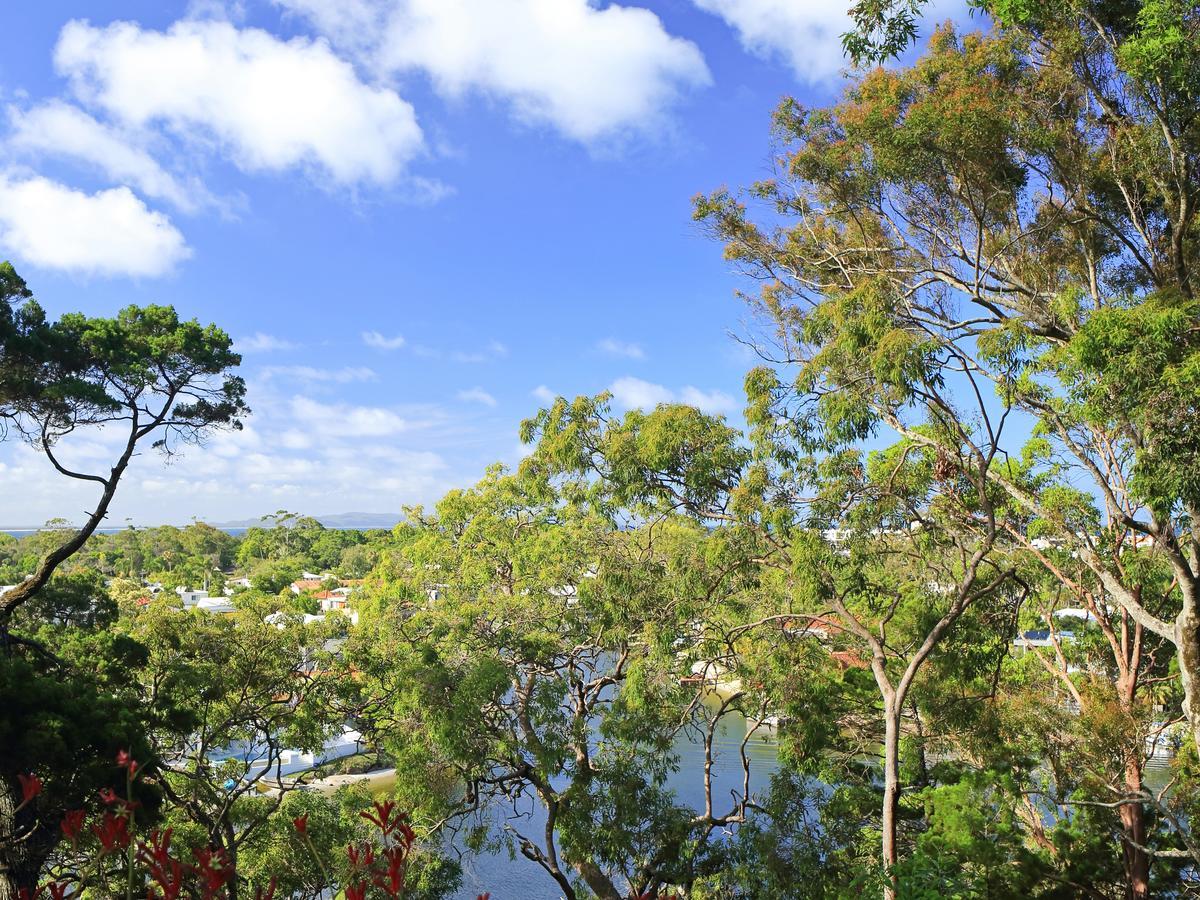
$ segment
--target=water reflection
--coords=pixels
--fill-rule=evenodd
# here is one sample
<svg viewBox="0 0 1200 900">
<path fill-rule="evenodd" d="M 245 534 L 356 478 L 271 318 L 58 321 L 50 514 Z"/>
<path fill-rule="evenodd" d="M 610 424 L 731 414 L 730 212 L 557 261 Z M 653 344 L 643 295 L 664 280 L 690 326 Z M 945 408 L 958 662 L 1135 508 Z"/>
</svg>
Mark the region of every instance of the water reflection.
<svg viewBox="0 0 1200 900">
<path fill-rule="evenodd" d="M 490 892 L 492 900 L 560 900 L 562 893 L 545 872 L 534 863 L 518 855 L 514 860 L 504 852 L 498 854 L 464 854 L 461 860 L 464 874 L 463 887 L 454 900 L 474 900 L 479 893 Z M 742 792 L 741 745 L 752 725 L 736 711 L 729 711 L 722 718 L 714 734 L 713 793 L 714 812 L 719 814 L 731 805 L 730 791 Z M 679 760 L 679 770 L 667 781 L 681 801 L 699 811 L 704 808 L 704 745 L 698 733 L 680 735 L 675 747 Z M 755 730 L 745 748 L 751 769 L 751 793 L 765 792 L 771 775 L 777 767 L 777 743 L 774 730 L 763 725 Z M 520 829 L 539 833 L 544 819 L 536 808 L 528 818 L 521 820 Z M 707 703 L 715 710 L 718 700 L 710 697 Z"/>
</svg>

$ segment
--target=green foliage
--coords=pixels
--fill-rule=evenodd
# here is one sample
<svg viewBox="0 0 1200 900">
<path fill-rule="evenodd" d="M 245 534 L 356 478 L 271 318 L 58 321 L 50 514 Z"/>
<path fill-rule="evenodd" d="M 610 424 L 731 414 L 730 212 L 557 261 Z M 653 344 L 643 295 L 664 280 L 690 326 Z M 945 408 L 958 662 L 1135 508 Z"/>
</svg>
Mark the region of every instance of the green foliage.
<svg viewBox="0 0 1200 900">
<path fill-rule="evenodd" d="M 110 626 L 116 621 L 117 608 L 106 587 L 104 578 L 95 570 L 79 569 L 69 573 L 57 575 L 31 601 L 18 611 L 16 625 L 24 629 L 35 630 L 44 622 L 59 626 L 93 628 Z"/>
<path fill-rule="evenodd" d="M 35 632 L 40 644 L 24 643 L 15 647 L 7 642 L 0 657 L 0 773 L 5 835 L 22 834 L 18 847 L 4 846 L 4 860 L 13 876 L 23 883 L 36 879 L 39 870 L 60 840 L 58 824 L 66 810 L 96 806 L 100 789 L 123 788 L 124 774 L 113 765 L 118 750 L 131 750 L 155 766 L 146 736 L 152 728 L 167 722 L 186 728 L 190 721 L 187 713 L 169 702 L 144 703 L 131 676 L 145 668 L 147 648 L 121 635 L 84 626 L 67 630 L 54 648 L 57 655 L 52 659 L 40 643 L 55 638 L 50 628 Z M 39 776 L 45 785 L 36 800 L 14 816 L 9 812 L 22 796 L 17 774 Z M 162 796 L 148 791 L 141 812 L 144 819 L 154 819 Z"/>
<path fill-rule="evenodd" d="M 925 793 L 927 828 L 916 840 L 913 854 L 901 864 L 899 875 L 902 896 L 915 898 L 938 897 L 973 898 L 1032 895 L 1048 878 L 1053 866 L 1046 857 L 1027 846 L 1023 827 L 1015 812 L 1012 798 L 987 782 L 986 773 L 966 775 L 961 781 L 929 789 Z"/>
<path fill-rule="evenodd" d="M 859 0 L 849 8 L 854 29 L 842 35 L 842 45 L 847 57 L 856 65 L 872 62 L 881 62 L 900 55 L 914 43 L 918 34 L 919 12 L 925 0 Z"/>
<path fill-rule="evenodd" d="M 161 306 L 127 307 L 114 318 L 89 317 L 75 312 L 51 323 L 8 263 L 2 276 L 5 292 L 0 298 L 4 360 L 0 381 L 0 415 L 24 430 L 37 427 L 30 435 L 40 441 L 43 431 L 53 440 L 81 426 L 107 423 L 134 398 L 148 392 L 169 398 L 171 430 L 157 444 L 168 449 L 171 437 L 186 439 L 196 430 L 222 424 L 240 428 L 238 417 L 245 413 L 243 380 L 224 374 L 241 361 L 228 336 L 216 326 L 181 320 L 173 308 Z M 181 389 L 191 386 L 188 399 L 175 402 Z"/>
<path fill-rule="evenodd" d="M 391 534 L 339 531 L 282 509 L 236 541 L 203 525 L 93 537 L 20 615 L 32 641 L 6 656 L 10 701 L 38 730 L 0 734 L 58 767 L 143 729 L 160 761 L 167 816 L 189 844 L 214 843 L 241 855 L 245 880 L 315 897 L 324 877 L 313 864 L 281 865 L 296 840 L 288 818 L 307 813 L 314 843 L 327 855 L 359 834 L 355 797 L 259 797 L 238 743 L 313 748 L 348 721 L 397 767 L 394 792 L 424 836 L 453 820 L 468 847 L 508 847 L 576 896 L 661 893 L 674 886 L 710 898 L 850 897 L 892 888 L 898 897 L 1135 896 L 1141 887 L 1178 893 L 1196 805 L 1194 747 L 1175 760 L 1172 792 L 1147 795 L 1147 743 L 1167 720 L 1196 709 L 1196 511 L 1200 506 L 1196 265 L 1196 4 L 1179 0 L 1044 3 L 992 0 L 973 4 L 998 26 L 984 35 L 939 29 L 913 65 L 857 74 L 836 106 L 809 110 L 788 99 L 776 111 L 777 177 L 736 195 L 724 190 L 696 199 L 695 214 L 762 287 L 752 301 L 789 363 L 747 373 L 747 432 L 681 404 L 613 416 L 607 395 L 558 400 L 521 425 L 532 451 L 515 473 L 494 466 L 475 487 L 450 492 L 431 510 L 413 509 Z M 135 384 L 190 359 L 223 387 L 183 413 L 191 430 L 235 422 L 243 407 L 227 338 L 160 307 L 49 323 L 11 267 L 0 267 L 0 414 L 21 429 L 101 422 L 120 406 L 100 372 Z M 766 794 L 713 798 L 710 810 L 687 809 L 668 785 L 688 762 L 676 751 L 682 734 L 702 743 L 731 714 L 779 717 L 780 770 Z M 192 587 L 235 562 L 255 587 L 238 595 L 239 615 L 222 619 L 137 601 L 141 576 Z M 864 0 L 844 45 L 857 62 L 898 55 L 915 36 L 921 0 Z M 357 624 L 263 623 L 268 613 L 316 608 L 287 585 L 306 569 L 365 579 Z M 0 540 L 0 568 L 15 582 L 70 535 L 54 529 L 22 540 Z M 457 885 L 455 868 L 429 857 L 420 868 L 431 898 Z M 60 806 L 107 775 L 83 769 L 40 802 Z M 536 835 L 508 814 L 533 802 L 548 821 Z"/>
<path fill-rule="evenodd" d="M 755 900 L 824 900 L 862 896 L 867 887 L 881 888 L 881 874 L 873 865 L 865 825 L 876 802 L 871 792 L 848 786 L 830 787 L 785 769 L 772 779 L 770 790 L 762 797 L 762 811 L 741 828 L 727 849 L 731 860 L 727 871 L 712 878 L 708 886 L 713 896 Z"/>
<path fill-rule="evenodd" d="M 262 826 L 249 836 L 239 854 L 239 874 L 245 883 L 263 888 L 274 880 L 278 897 L 316 897 L 329 887 L 325 877 L 332 878 L 335 884 L 350 884 L 356 879 L 346 852 L 347 846 L 371 840 L 371 831 L 361 812 L 370 809 L 373 798 L 362 788 L 343 788 L 331 796 L 311 791 L 289 792 Z M 404 896 L 419 900 L 439 900 L 454 894 L 461 880 L 458 865 L 450 860 L 427 853 L 414 854 L 408 873 L 408 891 Z M 292 821 L 306 815 L 307 846 L 298 835 Z M 260 807 L 273 805 L 273 801 L 263 798 L 253 804 Z M 247 810 L 247 817 L 262 816 L 263 810 Z"/>
<path fill-rule="evenodd" d="M 656 502 L 655 490 L 626 493 L 616 480 L 594 485 L 553 474 L 553 459 L 578 458 L 568 442 L 550 436 L 517 475 L 495 468 L 474 488 L 447 493 L 432 515 L 415 509 L 369 580 L 376 597 L 346 645 L 346 663 L 358 676 L 345 682 L 350 706 L 369 711 L 363 722 L 397 764 L 396 796 L 424 824 L 455 812 L 476 813 L 473 845 L 505 845 L 534 861 L 560 860 L 557 881 L 586 883 L 598 894 L 628 880 L 639 890 L 682 881 L 711 864 L 705 840 L 715 824 L 682 806 L 666 785 L 680 763 L 671 747 L 681 727 L 704 727 L 709 708 L 695 703 L 695 688 L 679 682 L 689 663 L 680 659 L 679 641 L 694 633 L 689 623 L 722 582 L 723 551 L 690 522 L 660 521 L 651 529 L 614 530 L 609 519 L 627 496 L 640 505 Z M 683 453 L 683 434 L 719 432 L 717 423 L 698 423 L 692 412 L 666 407 L 614 438 L 619 472 L 663 466 Z M 553 821 L 548 834 L 531 834 L 501 815 L 520 796 L 535 801 Z M 559 407 L 556 420 L 579 433 L 597 428 Z M 701 496 L 711 488 L 678 467 L 684 490 Z"/>
<path fill-rule="evenodd" d="M 1114 430 L 1132 425 L 1146 436 L 1132 471 L 1133 486 L 1140 499 L 1165 518 L 1182 508 L 1191 508 L 1200 503 L 1200 426 L 1193 399 L 1200 393 L 1200 349 L 1194 324 L 1200 316 L 1200 305 L 1171 294 L 1156 294 L 1135 304 L 1098 311 L 1084 326 L 1069 347 L 1059 375 L 1075 388 L 1080 417 L 1099 428 Z"/>
<path fill-rule="evenodd" d="M 1176 840 L 1143 793 L 1146 740 L 1159 720 L 1183 713 L 1200 735 L 1198 612 L 1196 398 L 1196 171 L 1185 160 L 1197 155 L 1195 2 L 977 2 L 997 27 L 981 35 L 939 28 L 914 64 L 856 74 L 837 105 L 811 110 L 788 98 L 775 113 L 776 177 L 736 194 L 724 189 L 696 199 L 695 214 L 760 287 L 749 301 L 770 325 L 762 350 L 790 363 L 747 376 L 754 497 L 776 508 L 758 513 L 788 558 L 789 596 L 798 612 L 830 611 L 862 628 L 825 637 L 835 653 L 872 644 L 875 680 L 897 682 L 908 655 L 953 607 L 953 585 L 969 585 L 967 559 L 984 546 L 983 570 L 1009 573 L 942 633 L 911 685 L 901 807 L 899 887 L 915 896 L 1067 895 L 1072 890 L 1106 895 L 1179 876 L 1173 863 L 1130 847 Z M 818 708 L 836 727 L 806 725 L 789 742 L 832 759 L 877 740 L 860 712 L 870 694 L 864 671 L 849 669 L 794 692 L 793 716 Z M 856 32 L 845 41 L 859 61 L 897 55 L 915 35 L 917 3 L 856 4 Z M 834 530 L 834 545 L 803 527 Z M 1114 801 L 1142 797 L 1115 814 Z M 1024 630 L 1041 636 L 1012 644 Z"/>
<path fill-rule="evenodd" d="M 287 589 L 292 582 L 299 578 L 302 568 L 299 561 L 280 560 L 282 561 L 265 561 L 255 566 L 250 572 L 249 578 L 253 589 L 265 594 L 276 594 Z"/>
</svg>

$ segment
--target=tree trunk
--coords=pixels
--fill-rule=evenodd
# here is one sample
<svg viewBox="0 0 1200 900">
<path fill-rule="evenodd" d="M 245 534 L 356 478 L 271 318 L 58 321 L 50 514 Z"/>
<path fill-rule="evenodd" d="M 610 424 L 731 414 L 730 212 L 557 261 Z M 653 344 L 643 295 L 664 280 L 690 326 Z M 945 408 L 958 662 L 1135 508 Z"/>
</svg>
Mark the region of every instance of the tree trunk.
<svg viewBox="0 0 1200 900">
<path fill-rule="evenodd" d="M 0 900 L 18 900 L 25 891 L 30 898 L 35 895 L 43 859 L 34 859 L 33 855 L 18 848 L 7 847 L 0 851 Z"/>
<path fill-rule="evenodd" d="M 13 863 L 5 852 L 5 859 L 0 862 L 0 900 L 17 900 L 24 896 L 32 897 L 36 892 L 40 867 L 22 867 L 21 863 Z"/>
<path fill-rule="evenodd" d="M 1185 595 L 1185 607 L 1174 623 L 1174 642 L 1178 656 L 1180 679 L 1183 692 L 1183 711 L 1197 745 L 1200 746 L 1200 614 L 1196 611 L 1194 603 L 1188 603 Z"/>
<path fill-rule="evenodd" d="M 223 848 L 226 854 L 226 861 L 233 873 L 226 884 L 226 892 L 228 900 L 237 900 L 239 892 L 238 855 L 237 843 L 232 823 L 227 821 L 222 824 L 222 832 L 221 830 Z"/>
<path fill-rule="evenodd" d="M 601 900 L 622 900 L 621 894 L 612 882 L 595 863 L 590 860 L 586 860 L 574 864 L 576 870 L 595 896 Z"/>
<path fill-rule="evenodd" d="M 896 900 L 896 880 L 895 867 L 898 861 L 897 834 L 897 821 L 900 790 L 899 755 L 900 721 L 900 707 L 895 696 L 885 702 L 884 712 L 885 720 L 883 773 L 884 779 L 881 828 L 882 834 L 882 863 L 886 871 L 887 882 L 884 891 L 884 900 Z"/>
<path fill-rule="evenodd" d="M 1123 862 L 1127 883 L 1126 900 L 1146 900 L 1149 896 L 1150 861 L 1147 852 L 1141 848 L 1146 846 L 1147 834 L 1145 807 L 1140 803 L 1121 805 L 1120 812 L 1123 832 L 1126 839 L 1123 843 Z M 1140 795 L 1143 789 L 1143 777 L 1141 759 L 1135 754 L 1130 752 L 1125 765 L 1125 787 L 1128 795 Z"/>
<path fill-rule="evenodd" d="M 17 814 L 16 810 L 20 800 L 0 778 L 0 900 L 17 900 L 23 890 L 27 890 L 29 896 L 33 896 L 38 883 L 40 874 L 57 835 L 36 824 L 34 810 L 29 806 Z M 33 834 L 29 834 L 22 829 L 34 828 Z"/>
</svg>

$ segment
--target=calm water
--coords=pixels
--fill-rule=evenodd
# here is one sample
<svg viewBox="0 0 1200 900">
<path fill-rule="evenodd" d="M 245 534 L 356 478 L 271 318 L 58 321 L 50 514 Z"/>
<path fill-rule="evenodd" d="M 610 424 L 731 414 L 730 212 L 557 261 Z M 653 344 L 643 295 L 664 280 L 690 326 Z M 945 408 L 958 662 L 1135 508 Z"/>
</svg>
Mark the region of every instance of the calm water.
<svg viewBox="0 0 1200 900">
<path fill-rule="evenodd" d="M 453 900 L 475 900 L 479 893 L 490 892 L 491 900 L 561 900 L 561 892 L 541 868 L 520 856 L 513 860 L 505 853 L 500 855 L 465 854 L 461 860 L 464 874 L 463 887 Z M 740 793 L 742 778 L 739 749 L 747 727 L 745 719 L 732 711 L 724 719 L 714 738 L 714 781 L 713 794 L 715 811 L 721 812 L 729 801 L 729 791 L 735 789 Z M 679 758 L 679 769 L 668 782 L 680 799 L 697 810 L 703 809 L 703 745 L 697 736 L 681 736 L 675 748 Z M 747 754 L 751 762 L 751 793 L 764 793 L 771 777 L 778 767 L 776 735 L 772 729 L 759 728 L 746 746 Z M 1153 759 L 1146 767 L 1145 778 L 1147 787 L 1160 790 L 1170 778 L 1170 770 L 1165 759 Z M 538 836 L 544 817 L 535 815 L 514 824 L 523 832 Z"/>
<path fill-rule="evenodd" d="M 560 900 L 562 895 L 554 883 L 540 867 L 520 856 L 513 860 L 503 853 L 499 855 L 481 854 L 465 854 L 462 858 L 464 877 L 463 887 L 454 900 L 474 900 L 479 893 L 490 892 L 491 900 Z M 746 734 L 747 722 L 739 715 L 730 712 L 724 718 L 714 737 L 714 808 L 718 813 L 729 804 L 729 790 L 741 788 L 742 776 L 739 747 Z M 675 748 L 679 758 L 679 770 L 668 782 L 681 800 L 699 811 L 703 806 L 703 746 L 698 737 L 681 736 Z M 771 774 L 777 768 L 777 745 L 773 732 L 761 727 L 747 744 L 747 755 L 751 762 L 751 793 L 765 791 Z M 535 812 L 531 817 L 514 824 L 524 833 L 540 834 L 542 819 Z"/>
</svg>

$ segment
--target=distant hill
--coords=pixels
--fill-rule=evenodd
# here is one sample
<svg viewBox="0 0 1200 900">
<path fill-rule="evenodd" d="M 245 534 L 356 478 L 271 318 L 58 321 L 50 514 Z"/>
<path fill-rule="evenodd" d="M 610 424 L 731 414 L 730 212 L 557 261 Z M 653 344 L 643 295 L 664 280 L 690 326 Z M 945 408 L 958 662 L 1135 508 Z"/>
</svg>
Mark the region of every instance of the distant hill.
<svg viewBox="0 0 1200 900">
<path fill-rule="evenodd" d="M 403 520 L 399 514 L 383 513 L 349 512 L 337 514 L 317 515 L 311 516 L 327 528 L 342 529 L 390 529 Z M 229 522 L 211 523 L 214 527 L 222 529 L 241 529 L 264 524 L 259 518 Z"/>
</svg>

